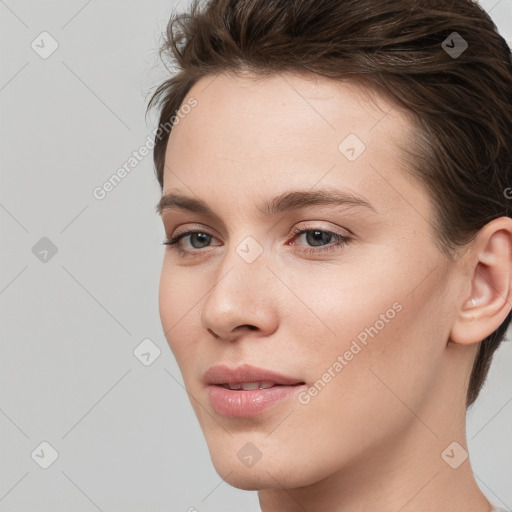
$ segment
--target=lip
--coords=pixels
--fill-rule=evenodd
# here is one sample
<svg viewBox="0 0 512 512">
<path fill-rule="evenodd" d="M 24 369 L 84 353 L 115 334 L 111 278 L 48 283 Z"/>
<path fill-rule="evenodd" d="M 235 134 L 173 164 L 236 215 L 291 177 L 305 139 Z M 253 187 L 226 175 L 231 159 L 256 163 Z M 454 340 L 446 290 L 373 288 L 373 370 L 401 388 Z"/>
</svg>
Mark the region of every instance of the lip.
<svg viewBox="0 0 512 512">
<path fill-rule="evenodd" d="M 281 385 L 293 385 L 301 383 L 301 379 L 291 377 L 269 370 L 245 364 L 232 369 L 225 365 L 217 365 L 209 368 L 203 376 L 203 380 L 206 385 L 217 384 L 227 384 L 232 385 L 247 382 L 254 382 L 269 381 Z"/>
<path fill-rule="evenodd" d="M 245 364 L 231 370 L 227 365 L 217 365 L 212 367 L 204 374 L 203 381 L 207 388 L 209 400 L 216 412 L 224 416 L 246 418 L 257 415 L 278 404 L 291 398 L 305 386 L 304 381 L 269 370 Z M 249 382 L 263 382 L 263 381 L 275 383 L 274 387 L 263 389 L 241 390 L 233 390 L 223 387 L 223 383 L 232 385 Z"/>
</svg>

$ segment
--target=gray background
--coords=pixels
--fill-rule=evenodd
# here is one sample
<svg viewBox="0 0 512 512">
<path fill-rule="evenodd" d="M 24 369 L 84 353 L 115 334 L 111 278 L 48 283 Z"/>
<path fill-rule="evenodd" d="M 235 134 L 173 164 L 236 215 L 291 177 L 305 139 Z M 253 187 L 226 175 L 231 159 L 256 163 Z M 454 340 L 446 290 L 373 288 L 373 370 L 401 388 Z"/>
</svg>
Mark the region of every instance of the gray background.
<svg viewBox="0 0 512 512">
<path fill-rule="evenodd" d="M 224 483 L 213 469 L 206 446 L 159 322 L 157 297 L 164 231 L 153 209 L 160 195 L 149 154 L 102 200 L 95 199 L 91 191 L 105 182 L 146 140 L 156 126 L 155 115 L 146 122 L 143 113 L 153 87 L 167 75 L 156 54 L 162 30 L 173 7 L 186 7 L 187 3 L 159 0 L 123 2 L 119 0 L 26 1 L 0 0 L 0 124 L 1 162 L 0 203 L 0 308 L 2 329 L 0 351 L 0 511 L 186 511 L 194 507 L 198 512 L 259 511 L 256 493 L 238 490 Z M 468 439 L 472 465 L 479 485 L 492 502 L 512 509 L 512 343 L 506 342 L 497 353 L 486 386 L 474 408 L 468 413 Z M 481 3 L 490 12 L 505 39 L 512 42 L 512 0 L 490 0 Z M 150 365 L 145 366 L 133 351 L 146 338 L 162 352 L 156 360 L 151 348 Z M 51 50 L 51 39 L 38 37 L 45 30 L 60 46 L 45 60 L 30 46 L 35 39 L 40 52 Z M 59 456 L 46 470 L 39 466 L 52 455 L 42 442 L 50 443 Z"/>
</svg>

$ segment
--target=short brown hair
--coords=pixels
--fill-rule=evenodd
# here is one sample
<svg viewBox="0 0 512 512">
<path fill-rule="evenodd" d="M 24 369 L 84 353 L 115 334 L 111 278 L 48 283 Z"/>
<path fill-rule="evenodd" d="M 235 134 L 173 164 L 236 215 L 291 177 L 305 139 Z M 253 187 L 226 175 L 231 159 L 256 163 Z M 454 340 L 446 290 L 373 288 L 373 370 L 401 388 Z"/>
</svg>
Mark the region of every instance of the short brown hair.
<svg viewBox="0 0 512 512">
<path fill-rule="evenodd" d="M 193 85 L 204 76 L 249 69 L 257 74 L 269 74 L 287 71 L 312 73 L 336 80 L 355 80 L 386 95 L 413 114 L 416 123 L 403 150 L 409 157 L 410 171 L 427 189 L 435 207 L 433 226 L 436 243 L 451 259 L 457 248 L 471 242 L 482 227 L 495 218 L 509 215 L 509 200 L 505 191 L 512 183 L 512 60 L 510 49 L 488 14 L 472 0 L 307 0 L 193 0 L 187 13 L 174 13 L 169 21 L 160 55 L 170 56 L 178 71 L 156 89 L 148 105 L 148 110 L 157 105 L 160 110 L 159 126 L 168 125 Z M 511 318 L 510 312 L 498 329 L 481 342 L 472 370 L 466 400 L 467 408 L 474 403 L 486 378 L 494 352 L 503 340 Z M 164 161 L 169 132 L 155 137 L 154 160 L 157 178 L 163 190 Z M 464 40 L 468 46 L 460 55 L 450 52 L 450 48 L 464 48 Z"/>
</svg>

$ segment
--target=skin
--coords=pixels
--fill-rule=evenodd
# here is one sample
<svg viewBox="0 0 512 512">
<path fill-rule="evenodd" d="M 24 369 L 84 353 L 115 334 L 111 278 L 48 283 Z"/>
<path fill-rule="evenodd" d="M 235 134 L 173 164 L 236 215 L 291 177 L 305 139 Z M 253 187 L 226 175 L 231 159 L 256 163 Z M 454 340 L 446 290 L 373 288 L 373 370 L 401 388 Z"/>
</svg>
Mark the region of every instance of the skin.
<svg viewBox="0 0 512 512">
<path fill-rule="evenodd" d="M 380 95 L 373 102 L 361 85 L 302 75 L 283 74 L 256 78 L 248 73 L 243 76 L 225 74 L 203 78 L 188 92 L 199 104 L 172 130 L 167 148 L 163 193 L 176 192 L 204 200 L 219 218 L 172 208 L 161 213 L 167 237 L 195 228 L 213 236 L 208 243 L 189 236 L 180 241 L 184 250 L 203 252 L 182 256 L 166 245 L 160 284 L 159 305 L 163 329 L 178 364 L 217 471 L 231 486 L 258 491 L 262 512 L 316 511 L 379 512 L 415 511 L 488 512 L 493 508 L 474 481 L 469 459 L 464 457 L 467 383 L 479 341 L 501 325 L 511 308 L 511 219 L 503 217 L 487 224 L 453 262 L 437 248 L 430 225 L 434 210 L 425 189 L 404 171 L 406 165 L 397 144 L 413 129 L 410 115 Z M 307 405 L 292 398 L 253 418 L 229 418 L 215 413 L 201 378 L 210 365 L 225 363 L 232 368 L 245 362 L 292 376 L 311 386 L 349 349 L 353 340 L 397 303 L 402 307 Z M 374 208 L 317 205 L 263 219 L 255 208 L 261 201 L 291 190 L 317 190 L 327 186 L 364 196 Z M 329 252 L 320 252 L 337 241 L 328 237 L 317 243 L 305 234 L 293 236 L 293 228 L 321 230 L 352 236 L 352 241 Z M 354 161 L 349 161 L 337 147 L 351 132 L 365 142 L 366 150 Z M 249 235 L 257 240 L 264 252 L 249 264 L 234 250 Z M 236 453 L 250 441 L 263 454 L 251 468 L 241 462 Z M 448 453 L 463 462 L 454 470 L 440 455 L 455 441 L 461 446 Z"/>
</svg>

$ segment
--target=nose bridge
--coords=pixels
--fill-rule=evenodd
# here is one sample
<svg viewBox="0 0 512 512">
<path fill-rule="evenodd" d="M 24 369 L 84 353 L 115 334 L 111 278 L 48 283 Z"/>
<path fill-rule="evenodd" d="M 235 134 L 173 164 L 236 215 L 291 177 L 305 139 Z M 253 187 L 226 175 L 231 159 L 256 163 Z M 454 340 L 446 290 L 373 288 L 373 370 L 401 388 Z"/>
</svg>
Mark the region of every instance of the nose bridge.
<svg viewBox="0 0 512 512">
<path fill-rule="evenodd" d="M 222 261 L 218 265 L 214 281 L 204 303 L 201 316 L 204 325 L 220 335 L 228 333 L 239 325 L 254 325 L 261 328 L 269 316 L 268 314 L 272 305 L 269 299 L 273 294 L 271 288 L 272 274 L 267 267 L 267 260 L 263 245 L 251 236 L 247 236 L 238 243 L 230 246 L 223 256 Z"/>
</svg>

